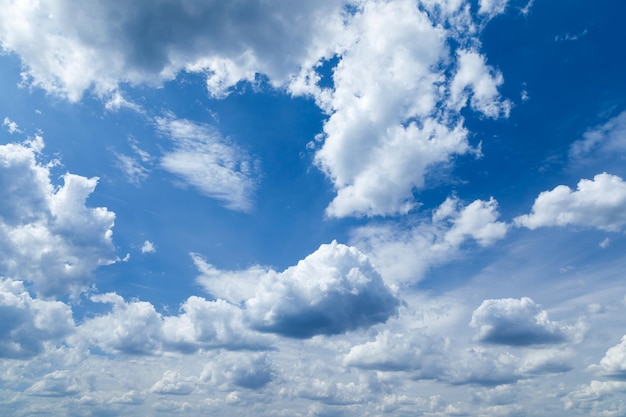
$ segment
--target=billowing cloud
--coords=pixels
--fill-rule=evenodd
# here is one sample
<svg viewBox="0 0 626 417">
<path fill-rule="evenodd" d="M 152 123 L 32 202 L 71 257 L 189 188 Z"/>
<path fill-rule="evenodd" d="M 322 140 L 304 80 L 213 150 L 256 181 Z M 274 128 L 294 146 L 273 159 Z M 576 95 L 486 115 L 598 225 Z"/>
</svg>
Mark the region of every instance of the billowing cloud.
<svg viewBox="0 0 626 417">
<path fill-rule="evenodd" d="M 352 347 L 342 362 L 347 366 L 354 366 L 359 368 L 386 371 L 418 371 L 413 377 L 428 378 L 434 378 L 440 374 L 443 366 L 442 360 L 447 348 L 445 340 L 427 335 L 415 330 L 410 333 L 394 333 L 384 330 L 376 336 L 375 340 Z"/>
<path fill-rule="evenodd" d="M 601 360 L 599 368 L 602 374 L 613 377 L 622 379 L 626 379 L 626 335 L 621 339 L 620 343 L 608 349 L 605 355 Z"/>
<path fill-rule="evenodd" d="M 103 207 L 90 208 L 85 205 L 88 197 L 95 189 L 99 178 L 88 178 L 68 173 L 63 176 L 64 185 L 56 187 L 50 181 L 50 165 L 38 162 L 44 145 L 42 137 L 36 137 L 26 143 L 0 145 L 0 188 L 3 194 L 0 204 L 0 274 L 31 282 L 38 293 L 48 296 L 60 295 L 68 293 L 75 295 L 87 287 L 93 271 L 99 266 L 115 262 L 112 232 L 115 214 Z"/>
<path fill-rule="evenodd" d="M 21 281 L 15 281 L 8 279 L 0 279 L 0 316 L 1 320 L 0 329 L 0 358 L 28 358 L 38 354 L 44 350 L 44 344 L 48 342 L 60 342 L 66 336 L 74 331 L 74 323 L 70 307 L 62 302 L 33 299 Z"/>
<path fill-rule="evenodd" d="M 219 361 L 215 361 L 210 363 L 205 366 L 200 377 L 201 380 L 212 385 L 220 386 L 229 385 L 243 388 L 253 390 L 262 388 L 273 380 L 275 371 L 271 362 L 267 354 L 260 353 L 256 354 L 246 354 L 234 352 L 226 355 L 221 355 Z"/>
<path fill-rule="evenodd" d="M 185 183 L 194 187 L 201 193 L 224 202 L 226 207 L 238 211 L 251 211 L 253 204 L 253 196 L 257 182 L 256 178 L 259 174 L 259 161 L 252 158 L 242 149 L 233 144 L 229 144 L 219 133 L 208 126 L 185 120 L 169 118 L 156 118 L 157 129 L 171 139 L 174 143 L 174 150 L 164 153 L 160 163 L 161 167 L 183 179 Z"/>
<path fill-rule="evenodd" d="M 584 179 L 580 180 L 575 191 L 562 184 L 552 190 L 540 193 L 534 203 L 530 214 L 520 216 L 515 219 L 515 224 L 532 229 L 550 226 L 565 226 L 570 225 L 616 232 L 620 230 L 626 225 L 626 184 L 620 177 L 606 173 L 602 173 L 595 176 L 592 180 Z"/>
<path fill-rule="evenodd" d="M 473 240 L 481 246 L 488 246 L 507 235 L 508 224 L 498 221 L 497 203 L 493 198 L 487 201 L 476 200 L 464 207 L 457 198 L 447 198 L 433 213 L 431 219 L 414 225 L 410 225 L 391 223 L 357 228 L 353 233 L 352 243 L 367 254 L 388 284 L 419 281 L 431 266 L 451 261 L 458 254 L 461 247 L 468 241 Z"/>
<path fill-rule="evenodd" d="M 571 329 L 556 322 L 549 321 L 546 311 L 541 309 L 532 299 L 525 297 L 519 299 L 508 298 L 504 299 L 492 299 L 483 301 L 479 307 L 473 312 L 470 326 L 478 330 L 477 337 L 479 341 L 490 344 L 518 346 L 538 345 L 560 343 L 567 340 Z"/>
<path fill-rule="evenodd" d="M 170 351 L 190 354 L 202 349 L 207 350 L 221 348 L 238 350 L 243 349 L 266 349 L 270 346 L 265 338 L 252 332 L 245 327 L 242 309 L 223 300 L 208 301 L 203 298 L 194 296 L 188 298 L 183 304 L 179 315 L 164 316 L 149 302 L 135 300 L 128 302 L 115 293 L 92 296 L 92 301 L 112 304 L 112 312 L 87 320 L 78 328 L 83 339 L 105 351 L 139 355 L 152 355 Z"/>
<path fill-rule="evenodd" d="M 154 383 L 150 390 L 155 393 L 162 395 L 188 395 L 192 393 L 195 387 L 193 379 L 182 377 L 177 371 L 167 370 L 161 379 Z"/>
<path fill-rule="evenodd" d="M 486 64 L 484 57 L 475 52 L 460 52 L 457 59 L 451 59 L 447 38 L 460 35 L 456 32 L 448 32 L 429 16 L 442 15 L 452 20 L 461 16 L 467 18 L 466 10 L 457 3 L 450 2 L 429 15 L 429 9 L 418 9 L 412 1 L 391 2 L 366 2 L 345 28 L 347 43 L 343 48 L 340 61 L 333 71 L 334 88 L 330 92 L 323 89 L 314 94 L 318 102 L 330 115 L 324 125 L 323 142 L 314 159 L 320 168 L 333 182 L 337 195 L 327 209 L 328 216 L 341 217 L 354 215 L 367 216 L 406 213 L 416 206 L 412 191 L 424 187 L 426 175 L 432 167 L 449 162 L 452 157 L 472 151 L 467 139 L 467 132 L 457 112 L 466 105 L 470 91 L 472 109 L 493 117 L 508 114 L 507 104 L 501 100 L 497 88 L 503 78 Z M 444 69 L 448 66 L 458 66 L 454 79 L 447 79 Z M 451 26 L 458 28 L 464 27 L 455 23 Z"/>
<path fill-rule="evenodd" d="M 386 286 L 365 255 L 352 247 L 332 242 L 319 248 L 296 265 L 281 272 L 255 267 L 247 271 L 229 272 L 222 274 L 196 256 L 196 264 L 201 266 L 201 271 L 207 274 L 200 277 L 199 281 L 216 297 L 225 297 L 235 304 L 245 304 L 245 314 L 254 329 L 296 338 L 308 338 L 318 334 L 333 335 L 383 322 L 395 313 L 399 302 Z M 238 284 L 230 283 L 233 277 L 237 277 Z"/>
<path fill-rule="evenodd" d="M 395 313 L 399 302 L 389 291 L 378 274 L 364 255 L 353 248 L 334 242 L 328 245 L 323 245 L 316 251 L 294 266 L 281 273 L 271 271 L 261 279 L 253 297 L 246 301 L 246 310 L 254 328 L 263 331 L 277 333 L 288 337 L 307 338 L 319 334 L 333 335 L 383 322 Z"/>
</svg>

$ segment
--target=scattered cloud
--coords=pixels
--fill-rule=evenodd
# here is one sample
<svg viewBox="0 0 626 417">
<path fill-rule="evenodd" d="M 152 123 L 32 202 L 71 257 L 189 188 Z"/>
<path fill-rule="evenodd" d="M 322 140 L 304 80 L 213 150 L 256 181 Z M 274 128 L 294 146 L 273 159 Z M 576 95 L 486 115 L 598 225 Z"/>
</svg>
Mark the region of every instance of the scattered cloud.
<svg viewBox="0 0 626 417">
<path fill-rule="evenodd" d="M 570 225 L 615 232 L 621 230 L 626 223 L 626 184 L 619 176 L 603 173 L 595 176 L 592 180 L 584 179 L 580 180 L 575 191 L 562 184 L 552 190 L 541 192 L 534 203 L 530 214 L 516 217 L 514 221 L 516 225 L 533 229 L 550 226 L 565 226 Z"/>
</svg>

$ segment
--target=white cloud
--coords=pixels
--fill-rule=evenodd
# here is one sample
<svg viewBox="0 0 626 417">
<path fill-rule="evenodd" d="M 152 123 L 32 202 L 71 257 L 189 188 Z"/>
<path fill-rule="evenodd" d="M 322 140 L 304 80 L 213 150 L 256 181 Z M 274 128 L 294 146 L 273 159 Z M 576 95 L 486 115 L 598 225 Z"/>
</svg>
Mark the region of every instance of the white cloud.
<svg viewBox="0 0 626 417">
<path fill-rule="evenodd" d="M 470 326 L 478 330 L 477 338 L 480 342 L 491 344 L 519 346 L 538 345 L 562 343 L 570 338 L 574 329 L 549 320 L 546 311 L 541 309 L 532 299 L 524 297 L 520 299 L 505 298 L 484 300 L 478 308 L 473 312 Z"/>
<path fill-rule="evenodd" d="M 626 406 L 623 401 L 623 396 L 626 391 L 626 382 L 620 381 L 605 381 L 593 380 L 588 385 L 580 387 L 580 389 L 572 392 L 564 399 L 565 410 L 577 410 L 586 415 L 590 415 L 614 417 L 622 416 L 626 410 Z"/>
<path fill-rule="evenodd" d="M 327 208 L 327 214 L 334 217 L 383 215 L 405 213 L 416 206 L 412 191 L 425 187 L 425 177 L 432 167 L 449 162 L 454 155 L 465 154 L 472 150 L 467 141 L 467 132 L 456 112 L 466 104 L 461 94 L 467 86 L 473 91 L 472 108 L 491 116 L 506 115 L 506 102 L 502 102 L 496 89 L 503 79 L 477 54 L 460 53 L 458 59 L 450 59 L 446 39 L 457 34 L 447 32 L 410 1 L 365 2 L 346 27 L 340 62 L 333 70 L 334 90 L 321 89 L 314 93 L 318 102 L 330 115 L 324 125 L 323 144 L 316 153 L 315 162 L 334 184 L 338 194 Z M 455 81 L 447 80 L 442 68 L 459 61 L 460 69 Z M 463 13 L 458 3 L 444 4 L 448 19 Z M 455 94 L 454 106 L 447 107 L 446 95 Z"/>
<path fill-rule="evenodd" d="M 12 134 L 17 133 L 21 133 L 21 131 L 18 126 L 17 123 L 11 120 L 7 117 L 5 117 L 3 121 L 3 126 L 5 126 L 11 135 Z"/>
<path fill-rule="evenodd" d="M 364 255 L 354 248 L 335 243 L 323 245 L 316 251 L 294 266 L 281 273 L 271 271 L 261 279 L 255 291 L 255 295 L 246 301 L 246 311 L 255 329 L 277 333 L 288 337 L 307 338 L 319 334 L 333 335 L 383 322 L 395 313 L 398 301 L 389 291 L 378 274 Z"/>
<path fill-rule="evenodd" d="M 23 144 L 0 145 L 0 188 L 3 194 L 0 204 L 0 267 L 3 275 L 33 282 L 35 291 L 47 296 L 61 295 L 68 293 L 75 295 L 84 290 L 90 280 L 92 271 L 97 267 L 115 262 L 112 233 L 115 214 L 102 207 L 90 208 L 85 205 L 86 200 L 96 187 L 98 178 L 88 178 L 68 173 L 63 176 L 64 186 L 54 187 L 50 180 L 50 165 L 44 165 L 37 161 L 44 146 L 42 137 L 38 137 Z"/>
<path fill-rule="evenodd" d="M 151 253 L 155 253 L 156 251 L 156 247 L 152 241 L 146 240 L 143 244 L 140 250 L 142 254 Z"/>
<path fill-rule="evenodd" d="M 426 335 L 417 330 L 406 333 L 394 333 L 384 330 L 376 336 L 375 340 L 352 347 L 349 352 L 344 358 L 343 362 L 345 366 L 354 366 L 359 368 L 384 371 L 420 371 L 414 378 L 418 375 L 422 378 L 434 378 L 440 375 L 444 357 L 446 353 L 446 342 L 442 339 Z"/>
<path fill-rule="evenodd" d="M 74 331 L 74 323 L 70 307 L 62 302 L 33 299 L 21 281 L 15 281 L 8 279 L 0 279 L 0 317 L 2 317 L 2 324 L 0 324 L 0 358 L 26 358 L 34 356 L 42 352 L 46 342 L 59 342 Z"/>
<path fill-rule="evenodd" d="M 45 376 L 27 389 L 26 389 L 25 393 L 31 395 L 47 397 L 59 397 L 72 396 L 77 394 L 80 392 L 81 388 L 75 377 L 68 370 L 57 370 Z"/>
<path fill-rule="evenodd" d="M 620 378 L 626 378 L 626 336 L 623 336 L 620 343 L 608 349 L 605 355 L 600 362 L 599 368 L 602 374 L 613 377 Z"/>
<path fill-rule="evenodd" d="M 488 15 L 493 16 L 504 12 L 508 4 L 508 0 L 479 0 L 479 13 Z"/>
<path fill-rule="evenodd" d="M 168 370 L 163 375 L 161 379 L 154 383 L 150 390 L 155 393 L 162 395 L 189 395 L 194 391 L 195 385 L 193 379 L 183 378 L 177 371 Z"/>
<path fill-rule="evenodd" d="M 324 245 L 301 261 L 282 272 L 254 267 L 248 270 L 220 272 L 196 256 L 194 260 L 204 274 L 198 279 L 213 296 L 227 299 L 236 304 L 244 304 L 246 316 L 254 329 L 296 338 L 308 338 L 319 334 L 332 335 L 383 322 L 395 313 L 399 302 L 391 293 L 366 257 L 355 248 L 333 242 Z"/>
<path fill-rule="evenodd" d="M 416 282 L 420 280 L 430 267 L 453 260 L 467 240 L 473 240 L 482 246 L 489 246 L 506 235 L 508 224 L 498 221 L 497 203 L 493 198 L 487 201 L 477 200 L 464 207 L 457 198 L 448 198 L 434 211 L 430 220 L 413 225 L 390 223 L 374 226 L 364 226 L 356 229 L 353 233 L 352 243 L 367 254 L 388 284 L 395 285 L 399 283 Z"/>
<path fill-rule="evenodd" d="M 193 296 L 187 299 L 181 307 L 181 313 L 177 316 L 168 316 L 163 319 L 164 344 L 167 349 L 185 352 L 193 352 L 199 349 L 209 349 L 224 348 L 234 350 L 241 349 L 256 350 L 271 349 L 270 343 L 267 338 L 250 331 L 246 326 L 247 321 L 244 316 L 244 311 L 240 308 L 223 300 L 208 301 L 201 297 Z"/>
<path fill-rule="evenodd" d="M 85 321 L 79 328 L 81 337 L 89 343 L 107 352 L 117 352 L 140 355 L 151 355 L 169 352 L 194 353 L 201 349 L 207 350 L 220 348 L 257 350 L 269 349 L 270 345 L 266 338 L 247 329 L 244 322 L 243 311 L 238 307 L 228 303 L 224 300 L 208 301 L 203 298 L 195 296 L 190 297 L 182 304 L 180 315 L 162 316 L 150 302 L 135 300 L 128 302 L 116 294 L 110 293 L 102 295 L 92 296 L 92 301 L 112 304 L 112 310 L 108 313 Z"/>
<path fill-rule="evenodd" d="M 457 51 L 458 59 L 457 70 L 452 80 L 450 88 L 451 98 L 451 106 L 459 111 L 469 101 L 472 108 L 490 117 L 496 118 L 502 115 L 508 117 L 511 105 L 509 101 L 501 101 L 498 88 L 503 82 L 503 77 L 501 73 L 495 71 L 486 64 L 486 58 L 475 51 Z"/>
<path fill-rule="evenodd" d="M 612 156 L 619 155 L 623 157 L 626 152 L 626 111 L 625 111 L 601 125 L 589 130 L 583 135 L 583 139 L 575 142 L 571 146 L 569 152 L 569 157 L 575 161 L 594 156 Z"/>
<path fill-rule="evenodd" d="M 274 378 L 274 371 L 272 363 L 267 354 L 263 353 L 252 354 L 237 352 L 231 352 L 228 354 L 220 356 L 220 360 L 209 363 L 205 366 L 199 379 L 214 386 L 234 386 L 252 390 L 259 389 L 271 382 Z"/>
<path fill-rule="evenodd" d="M 519 216 L 514 219 L 516 225 L 534 229 L 539 227 L 571 225 L 598 229 L 608 231 L 620 231 L 626 223 L 626 183 L 618 176 L 603 173 L 595 176 L 593 180 L 583 179 L 579 181 L 576 190 L 572 190 L 568 186 L 560 185 L 551 190 L 540 193 L 534 203 L 530 214 Z"/>
<path fill-rule="evenodd" d="M 253 196 L 256 188 L 259 171 L 259 161 L 252 158 L 242 149 L 230 143 L 217 132 L 207 125 L 199 124 L 184 119 L 156 118 L 157 129 L 170 138 L 174 144 L 174 149 L 164 154 L 161 159 L 160 164 L 162 168 L 180 177 L 188 184 L 194 187 L 203 194 L 224 202 L 227 208 L 234 210 L 247 212 L 253 208 Z"/>
</svg>

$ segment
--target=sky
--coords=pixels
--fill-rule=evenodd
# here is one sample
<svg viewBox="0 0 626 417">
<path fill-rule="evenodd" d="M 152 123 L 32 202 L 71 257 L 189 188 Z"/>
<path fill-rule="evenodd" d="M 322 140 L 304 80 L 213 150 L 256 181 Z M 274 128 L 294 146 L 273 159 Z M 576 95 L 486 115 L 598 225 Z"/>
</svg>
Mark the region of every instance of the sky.
<svg viewBox="0 0 626 417">
<path fill-rule="evenodd" d="M 0 11 L 0 408 L 6 416 L 494 416 L 626 416 L 626 76 L 624 2 L 617 0 L 329 0 L 137 1 L 1 0 Z"/>
</svg>

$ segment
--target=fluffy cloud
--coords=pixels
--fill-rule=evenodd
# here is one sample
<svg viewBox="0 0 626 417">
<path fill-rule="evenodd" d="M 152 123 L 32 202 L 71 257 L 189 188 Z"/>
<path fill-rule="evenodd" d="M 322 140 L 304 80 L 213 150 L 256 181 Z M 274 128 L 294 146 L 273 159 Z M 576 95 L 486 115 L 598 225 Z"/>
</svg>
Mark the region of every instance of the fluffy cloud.
<svg viewBox="0 0 626 417">
<path fill-rule="evenodd" d="M 626 378 L 626 336 L 623 336 L 620 343 L 608 349 L 605 355 L 600 362 L 599 370 L 605 375 L 618 378 Z"/>
<path fill-rule="evenodd" d="M 156 118 L 157 129 L 171 139 L 174 143 L 174 149 L 162 156 L 160 164 L 162 168 L 182 178 L 187 184 L 191 185 L 207 196 L 223 201 L 227 208 L 240 211 L 251 211 L 253 203 L 253 195 L 256 188 L 256 181 L 255 177 L 259 172 L 259 161 L 252 158 L 243 150 L 234 145 L 230 144 L 216 131 L 207 126 L 189 121 L 170 118 Z"/>
<path fill-rule="evenodd" d="M 347 366 L 353 366 L 364 369 L 370 369 L 384 371 L 419 371 L 413 377 L 428 378 L 433 378 L 441 373 L 442 359 L 447 347 L 445 340 L 418 333 L 392 333 L 384 329 L 373 341 L 352 347 L 342 363 Z"/>
<path fill-rule="evenodd" d="M 28 358 L 41 353 L 46 342 L 60 341 L 74 330 L 74 323 L 70 306 L 58 301 L 49 301 L 32 298 L 22 282 L 4 279 L 0 281 L 0 317 L 2 318 L 0 326 L 0 358 Z"/>
<path fill-rule="evenodd" d="M 259 389 L 263 387 L 274 379 L 274 373 L 273 366 L 267 354 L 245 354 L 233 352 L 227 355 L 221 355 L 219 361 L 213 361 L 205 366 L 200 377 L 201 380 L 212 385 L 228 387 L 229 386 L 234 386 L 252 390 Z"/>
<path fill-rule="evenodd" d="M 184 301 L 179 315 L 165 316 L 158 312 L 151 303 L 137 300 L 127 302 L 118 295 L 112 293 L 102 295 L 92 296 L 92 301 L 112 304 L 112 311 L 104 315 L 87 320 L 79 329 L 80 333 L 85 340 L 105 351 L 147 355 L 157 354 L 168 351 L 191 354 L 201 349 L 266 349 L 270 346 L 263 337 L 254 334 L 243 325 L 243 310 L 222 300 L 208 301 L 200 297 L 193 296 Z"/>
<path fill-rule="evenodd" d="M 64 184 L 55 188 L 50 180 L 50 165 L 41 164 L 38 160 L 44 145 L 41 136 L 22 144 L 0 145 L 0 188 L 4 194 L 0 204 L 0 271 L 3 275 L 31 282 L 38 293 L 49 297 L 69 293 L 75 295 L 86 288 L 92 272 L 97 267 L 115 262 L 112 233 L 115 214 L 102 207 L 96 208 L 85 207 L 86 200 L 96 187 L 98 178 L 88 178 L 68 173 L 63 176 Z"/>
<path fill-rule="evenodd" d="M 354 248 L 333 242 L 321 247 L 294 266 L 282 272 L 255 267 L 248 270 L 220 272 L 197 256 L 193 258 L 203 274 L 197 279 L 213 295 L 245 306 L 245 313 L 253 328 L 265 332 L 270 332 L 296 338 L 307 338 L 320 334 L 332 335 L 386 321 L 396 311 L 398 301 L 385 285 L 366 257 Z"/>
<path fill-rule="evenodd" d="M 492 299 L 483 301 L 479 307 L 473 312 L 470 326 L 478 330 L 478 340 L 484 343 L 517 346 L 538 345 L 560 343 L 567 340 L 572 329 L 555 322 L 550 321 L 546 311 L 541 309 L 532 299 L 526 297 L 519 299 Z"/>
<path fill-rule="evenodd" d="M 337 196 L 327 208 L 327 215 L 338 217 L 357 215 L 369 216 L 405 213 L 417 205 L 411 192 L 424 186 L 426 173 L 435 165 L 448 162 L 452 156 L 470 152 L 466 130 L 456 113 L 467 103 L 467 90 L 472 92 L 471 104 L 473 109 L 493 117 L 508 113 L 506 102 L 502 102 L 497 89 L 503 78 L 486 64 L 484 57 L 475 52 L 460 52 L 456 60 L 449 57 L 448 37 L 461 36 L 458 32 L 447 32 L 428 16 L 441 15 L 417 8 L 412 1 L 366 2 L 345 28 L 347 34 L 340 61 L 333 71 L 334 90 L 320 90 L 314 95 L 331 117 L 324 123 L 323 144 L 316 154 L 315 162 L 332 181 L 337 191 Z M 448 19 L 464 14 L 466 10 L 451 2 L 442 6 Z M 442 69 L 448 65 L 455 65 L 457 60 L 457 76 L 449 80 Z"/>
<path fill-rule="evenodd" d="M 603 173 L 595 176 L 593 180 L 583 179 L 579 181 L 576 190 L 572 190 L 568 186 L 560 185 L 551 190 L 540 193 L 534 203 L 530 214 L 515 218 L 515 224 L 532 229 L 549 226 L 562 226 L 571 225 L 598 229 L 608 231 L 620 231 L 626 223 L 626 183 L 618 176 Z"/>
<path fill-rule="evenodd" d="M 458 253 L 463 244 L 472 239 L 482 246 L 487 246 L 504 237 L 508 228 L 508 224 L 498 221 L 497 203 L 493 198 L 488 201 L 476 200 L 464 207 L 457 198 L 448 198 L 434 211 L 430 220 L 413 225 L 390 223 L 374 226 L 358 227 L 353 233 L 352 243 L 368 255 L 387 283 L 395 285 L 399 283 L 419 281 L 431 266 L 452 260 Z"/>
</svg>

